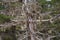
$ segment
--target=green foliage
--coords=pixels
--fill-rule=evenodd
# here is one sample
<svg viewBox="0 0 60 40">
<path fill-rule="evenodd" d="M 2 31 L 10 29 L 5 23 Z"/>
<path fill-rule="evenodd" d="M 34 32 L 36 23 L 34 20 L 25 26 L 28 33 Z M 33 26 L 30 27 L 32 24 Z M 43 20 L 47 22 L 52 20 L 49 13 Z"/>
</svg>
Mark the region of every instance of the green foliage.
<svg viewBox="0 0 60 40">
<path fill-rule="evenodd" d="M 11 5 L 12 7 L 21 6 L 22 4 L 18 2 L 14 3 L 16 2 L 11 2 Z"/>
<path fill-rule="evenodd" d="M 5 40 L 13 40 L 13 38 L 11 36 L 5 35 L 6 36 L 2 39 Z"/>
<path fill-rule="evenodd" d="M 56 37 L 54 38 L 52 39 L 54 40 L 60 40 L 60 37 Z"/>
<path fill-rule="evenodd" d="M 51 1 L 42 0 L 38 0 L 38 1 L 42 8 L 42 12 L 51 11 L 52 4 Z M 48 7 L 49 6 L 51 7 Z"/>
<path fill-rule="evenodd" d="M 60 0 L 53 0 L 50 2 L 55 3 L 60 3 Z"/>
<path fill-rule="evenodd" d="M 0 10 L 6 9 L 5 8 L 0 2 Z"/>
<path fill-rule="evenodd" d="M 7 15 L 0 14 L 0 23 L 9 22 L 11 17 L 9 16 L 5 16 Z"/>
<path fill-rule="evenodd" d="M 46 4 L 46 0 L 38 0 L 38 2 L 42 5 Z"/>
<path fill-rule="evenodd" d="M 43 19 L 49 19 L 50 17 L 50 15 L 46 15 L 46 17 L 45 15 Z"/>
<path fill-rule="evenodd" d="M 16 30 L 21 30 L 21 29 L 20 25 L 17 25 L 16 28 Z"/>
</svg>

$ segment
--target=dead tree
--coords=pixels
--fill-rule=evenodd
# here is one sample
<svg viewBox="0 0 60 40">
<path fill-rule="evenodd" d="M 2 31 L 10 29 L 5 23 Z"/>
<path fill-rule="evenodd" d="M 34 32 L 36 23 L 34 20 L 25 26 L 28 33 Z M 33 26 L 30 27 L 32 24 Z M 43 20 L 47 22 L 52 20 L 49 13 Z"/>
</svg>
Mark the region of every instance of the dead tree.
<svg viewBox="0 0 60 40">
<path fill-rule="evenodd" d="M 26 21 L 27 25 L 28 34 L 30 38 L 31 39 L 26 39 L 29 40 L 37 40 L 38 39 L 38 40 L 41 40 L 39 39 L 38 38 L 35 36 L 36 34 L 35 35 L 36 30 L 35 32 L 36 28 L 36 24 L 37 16 L 36 10 L 37 11 L 36 9 L 38 8 L 33 6 L 36 6 L 37 3 L 36 0 L 23 0 L 24 3 L 22 7 L 22 11 L 26 14 L 27 18 L 27 23 Z M 34 39 L 36 38 L 37 38 L 37 39 Z M 34 2 L 35 2 L 35 3 L 34 4 Z M 34 22 L 34 20 L 35 20 L 35 21 Z"/>
<path fill-rule="evenodd" d="M 18 40 L 25 40 L 23 39 L 30 40 L 51 40 L 49 39 L 53 38 L 57 36 L 51 36 L 47 34 L 42 33 L 37 30 L 37 22 L 43 22 L 50 21 L 50 22 L 57 17 L 58 17 L 60 16 L 56 16 L 50 19 L 44 20 L 39 19 L 41 18 L 40 15 L 41 17 L 40 11 L 41 11 L 38 6 L 37 4 L 38 4 L 36 0 L 23 0 L 23 2 L 21 14 L 26 16 L 26 19 L 22 20 L 18 17 L 22 17 L 20 15 L 16 18 L 17 20 L 14 19 L 10 21 L 13 21 L 11 23 L 3 24 L 0 25 L 1 27 L 1 29 L 9 27 L 7 28 L 9 28 L 14 25 L 14 26 L 19 25 L 22 23 L 25 24 L 26 23 L 26 35 L 25 33 L 24 37 L 20 38 L 20 34 Z M 46 15 L 46 14 L 42 14 L 42 15 Z M 24 21 L 25 23 L 23 23 Z M 50 12 L 49 13 L 50 15 Z M 47 14 L 48 15 L 48 12 Z M 21 22 L 21 23 L 20 24 L 20 22 Z M 39 34 L 41 35 L 38 35 Z M 47 36 L 47 37 L 46 38 L 46 36 Z"/>
</svg>

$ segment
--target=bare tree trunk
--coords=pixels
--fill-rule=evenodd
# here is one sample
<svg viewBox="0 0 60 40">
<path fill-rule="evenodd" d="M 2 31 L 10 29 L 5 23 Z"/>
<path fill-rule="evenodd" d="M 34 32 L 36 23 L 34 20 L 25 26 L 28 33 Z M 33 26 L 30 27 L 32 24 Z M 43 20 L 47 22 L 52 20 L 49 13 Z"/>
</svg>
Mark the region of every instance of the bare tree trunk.
<svg viewBox="0 0 60 40">
<path fill-rule="evenodd" d="M 34 35 L 34 31 L 33 27 L 34 29 L 33 23 L 29 23 L 29 27 L 31 34 L 30 32 L 31 38 L 31 40 L 35 40 L 34 37 L 33 33 Z"/>
<path fill-rule="evenodd" d="M 27 20 L 28 18 L 27 23 L 27 29 L 28 29 L 31 40 L 35 40 L 34 36 L 33 33 L 34 35 L 34 30 L 33 19 L 32 20 L 31 16 L 27 16 Z M 28 14 L 26 12 L 26 15 L 27 15 L 31 14 L 32 16 L 32 13 L 29 13 L 30 10 L 31 11 L 29 8 L 29 6 L 27 4 L 30 2 L 34 2 L 34 0 L 23 0 L 24 3 L 26 7 L 26 9 L 25 11 L 29 12 L 28 13 Z"/>
</svg>

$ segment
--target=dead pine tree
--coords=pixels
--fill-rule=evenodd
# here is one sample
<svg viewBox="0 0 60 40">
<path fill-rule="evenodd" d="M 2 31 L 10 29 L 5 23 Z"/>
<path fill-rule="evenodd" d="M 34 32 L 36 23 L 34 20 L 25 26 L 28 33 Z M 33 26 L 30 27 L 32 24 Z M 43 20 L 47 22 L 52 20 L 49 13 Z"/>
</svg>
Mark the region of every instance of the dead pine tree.
<svg viewBox="0 0 60 40">
<path fill-rule="evenodd" d="M 27 23 L 26 21 L 27 25 L 28 35 L 29 35 L 30 39 L 26 39 L 28 40 L 41 40 L 35 36 L 36 34 L 35 35 L 36 29 L 36 27 L 37 15 L 39 13 L 35 12 L 38 10 L 36 10 L 37 8 L 37 4 L 36 6 L 37 2 L 36 0 L 23 0 L 23 4 L 24 3 L 22 7 L 22 11 L 26 14 L 27 18 Z M 36 38 L 37 38 L 38 39 L 36 39 Z"/>
<path fill-rule="evenodd" d="M 37 0 L 22 0 L 23 3 L 23 5 L 22 5 L 22 10 L 21 10 L 21 13 L 22 15 L 25 15 L 23 16 L 24 17 L 23 19 L 20 19 L 20 17 L 23 17 L 21 15 L 19 15 L 20 14 L 20 11 L 18 15 L 16 15 L 17 17 L 15 19 L 11 19 L 11 23 L 7 23 L 0 25 L 2 30 L 4 28 L 5 29 L 5 28 L 9 28 L 12 27 L 12 25 L 17 26 L 18 25 L 21 26 L 22 28 L 25 28 L 22 26 L 21 25 L 24 25 L 26 23 L 26 32 L 25 32 L 25 35 L 24 34 L 20 35 L 20 33 L 18 32 L 18 36 L 20 36 L 17 38 L 17 40 L 50 40 L 52 38 L 56 37 L 56 36 L 52 36 L 39 31 L 39 30 L 37 30 L 37 22 L 47 22 L 47 21 L 50 21 L 52 23 L 52 20 L 57 18 L 56 17 L 54 17 L 50 19 L 46 19 L 46 20 L 41 19 L 41 16 L 48 14 L 48 13 L 45 14 L 45 13 L 44 14 L 40 14 L 41 11 L 41 9 L 39 8 L 40 6 L 38 5 Z M 15 10 L 12 15 L 14 15 Z M 40 29 L 44 29 L 44 27 Z M 15 30 L 15 29 L 12 29 L 12 30 Z M 26 18 L 24 16 L 26 16 Z M 22 37 L 22 35 L 24 36 Z M 50 14 L 50 12 L 49 13 Z M 23 20 L 23 19 L 25 19 Z M 24 22 L 26 22 L 24 23 Z M 44 30 L 46 32 L 45 30 Z M 58 16 L 57 16 L 58 17 Z M 21 25 L 20 24 L 21 24 Z M 16 27 L 15 27 L 16 28 Z M 19 30 L 20 31 L 20 30 Z M 25 30 L 24 30 L 25 31 Z M 15 32 L 15 31 L 14 31 Z M 13 34 L 12 35 L 13 35 Z"/>
</svg>

